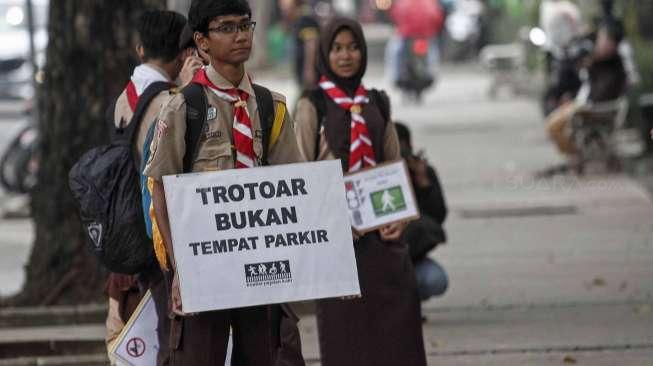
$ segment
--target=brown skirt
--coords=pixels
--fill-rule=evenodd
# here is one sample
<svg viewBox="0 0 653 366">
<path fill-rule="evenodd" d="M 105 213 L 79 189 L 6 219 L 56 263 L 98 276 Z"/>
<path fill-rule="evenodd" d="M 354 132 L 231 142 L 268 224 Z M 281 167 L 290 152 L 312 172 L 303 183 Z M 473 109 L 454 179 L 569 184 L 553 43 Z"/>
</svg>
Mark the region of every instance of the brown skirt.
<svg viewBox="0 0 653 366">
<path fill-rule="evenodd" d="M 322 366 L 385 366 L 407 365 L 416 366 L 426 365 L 426 360 L 423 340 L 420 304 L 414 272 L 408 253 L 408 248 L 404 244 L 382 242 L 376 232 L 366 235 L 354 244 L 357 262 L 359 280 L 362 294 L 362 299 L 352 300 L 329 299 L 317 301 L 317 315 Z"/>
</svg>

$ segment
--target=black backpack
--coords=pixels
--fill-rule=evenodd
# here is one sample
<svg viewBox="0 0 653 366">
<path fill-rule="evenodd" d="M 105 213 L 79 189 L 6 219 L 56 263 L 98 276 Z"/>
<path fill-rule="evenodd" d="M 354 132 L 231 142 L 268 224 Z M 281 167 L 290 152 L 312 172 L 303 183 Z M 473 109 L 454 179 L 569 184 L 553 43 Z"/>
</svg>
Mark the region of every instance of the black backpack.
<svg viewBox="0 0 653 366">
<path fill-rule="evenodd" d="M 89 249 L 107 269 L 113 272 L 128 274 L 135 274 L 154 267 L 156 263 L 152 241 L 146 233 L 145 222 L 141 200 L 140 173 L 133 156 L 133 142 L 148 105 L 162 91 L 170 89 L 171 85 L 165 82 L 155 82 L 148 87 L 140 97 L 134 115 L 126 128 L 122 120 L 120 128 L 116 128 L 110 144 L 92 149 L 84 154 L 69 172 L 69 187 L 79 205 L 80 215 Z M 109 116 L 114 115 L 111 110 Z"/>
<path fill-rule="evenodd" d="M 186 150 L 183 161 L 183 166 L 184 172 L 191 172 L 192 168 L 192 164 L 196 158 L 199 139 L 205 128 L 208 107 L 206 95 L 202 86 L 196 83 L 192 83 L 181 90 L 186 102 L 186 119 L 187 123 L 185 137 L 185 142 Z M 275 116 L 273 97 L 270 90 L 257 84 L 252 84 L 256 97 L 258 108 L 258 112 L 262 127 L 263 133 L 263 148 L 261 161 L 263 165 L 268 165 L 268 151 L 270 142 L 270 138 Z"/>
</svg>

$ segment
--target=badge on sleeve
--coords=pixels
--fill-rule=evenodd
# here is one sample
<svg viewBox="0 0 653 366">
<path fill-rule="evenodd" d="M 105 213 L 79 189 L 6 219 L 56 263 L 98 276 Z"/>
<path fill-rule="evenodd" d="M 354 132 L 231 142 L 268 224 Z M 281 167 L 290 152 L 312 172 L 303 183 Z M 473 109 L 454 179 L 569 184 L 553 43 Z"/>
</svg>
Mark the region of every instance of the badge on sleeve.
<svg viewBox="0 0 653 366">
<path fill-rule="evenodd" d="M 208 108 L 207 113 L 207 121 L 213 120 L 213 119 L 217 118 L 217 108 L 213 106 L 212 106 Z"/>
<path fill-rule="evenodd" d="M 164 121 L 160 119 L 157 122 L 156 129 L 157 139 L 160 139 L 166 134 L 168 127 L 165 121 Z"/>
</svg>

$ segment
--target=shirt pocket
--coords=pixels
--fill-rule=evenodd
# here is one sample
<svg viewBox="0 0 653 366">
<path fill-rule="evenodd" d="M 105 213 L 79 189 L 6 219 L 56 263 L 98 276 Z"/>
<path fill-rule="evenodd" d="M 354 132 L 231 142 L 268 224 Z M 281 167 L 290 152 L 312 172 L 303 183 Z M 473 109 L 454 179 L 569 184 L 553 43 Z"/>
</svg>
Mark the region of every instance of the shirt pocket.
<svg viewBox="0 0 653 366">
<path fill-rule="evenodd" d="M 202 143 L 199 151 L 193 165 L 193 171 L 197 172 L 218 171 L 233 168 L 234 164 L 231 144 L 229 140 L 217 138 L 209 138 Z"/>
</svg>

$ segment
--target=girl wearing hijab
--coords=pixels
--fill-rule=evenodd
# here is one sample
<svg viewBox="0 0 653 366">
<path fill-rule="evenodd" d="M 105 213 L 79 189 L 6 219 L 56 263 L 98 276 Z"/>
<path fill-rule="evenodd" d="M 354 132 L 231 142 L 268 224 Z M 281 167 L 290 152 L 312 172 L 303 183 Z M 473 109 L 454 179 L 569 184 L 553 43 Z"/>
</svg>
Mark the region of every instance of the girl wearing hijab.
<svg viewBox="0 0 653 366">
<path fill-rule="evenodd" d="M 355 238 L 354 244 L 362 297 L 353 299 L 330 299 L 317 301 L 317 315 L 322 366 L 406 365 L 417 366 L 426 365 L 421 323 L 421 313 L 415 277 L 406 245 L 398 241 L 406 224 L 390 224 L 377 231 Z M 367 49 L 361 26 L 356 21 L 344 18 L 335 18 L 325 26 L 319 43 L 317 68 L 320 85 L 314 90 L 305 91 L 296 108 L 295 127 L 301 153 L 307 161 L 340 158 L 345 172 L 353 172 L 385 162 L 401 159 L 400 148 L 394 124 L 389 119 L 389 100 L 383 92 L 366 89 L 361 82 L 366 69 Z"/>
</svg>

